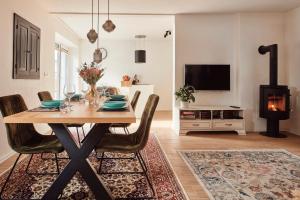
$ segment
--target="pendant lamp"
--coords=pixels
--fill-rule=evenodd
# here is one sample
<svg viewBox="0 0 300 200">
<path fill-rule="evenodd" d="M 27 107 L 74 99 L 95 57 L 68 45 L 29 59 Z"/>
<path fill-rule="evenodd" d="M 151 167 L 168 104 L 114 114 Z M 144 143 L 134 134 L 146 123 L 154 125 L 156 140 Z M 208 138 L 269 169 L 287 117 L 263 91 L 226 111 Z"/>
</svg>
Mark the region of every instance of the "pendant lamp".
<svg viewBox="0 0 300 200">
<path fill-rule="evenodd" d="M 144 35 L 136 35 L 135 38 L 136 42 L 135 59 L 135 63 L 146 63 L 146 55 L 145 42 L 146 36 Z"/>
<path fill-rule="evenodd" d="M 92 27 L 88 33 L 87 32 L 87 37 L 90 42 L 93 43 L 97 40 L 98 36 L 98 33 L 94 30 L 93 25 L 93 9 L 94 11 L 93 6 L 93 1 L 95 0 L 92 0 Z"/>
<path fill-rule="evenodd" d="M 110 12 L 109 9 L 110 9 L 109 4 L 109 0 L 108 1 L 108 13 L 107 11 L 108 15 L 108 18 L 104 24 L 102 25 L 104 26 L 102 26 L 105 31 L 110 32 L 114 31 L 114 30 L 116 27 L 114 23 L 110 20 L 109 13 Z"/>
</svg>

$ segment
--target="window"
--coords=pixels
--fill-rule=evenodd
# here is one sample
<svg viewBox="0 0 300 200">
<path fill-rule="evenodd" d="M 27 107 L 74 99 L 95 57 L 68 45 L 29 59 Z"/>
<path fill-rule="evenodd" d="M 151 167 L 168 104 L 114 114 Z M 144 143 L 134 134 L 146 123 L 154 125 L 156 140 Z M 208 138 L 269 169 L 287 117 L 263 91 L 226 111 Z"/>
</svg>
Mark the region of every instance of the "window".
<svg viewBox="0 0 300 200">
<path fill-rule="evenodd" d="M 68 63 L 67 62 L 69 58 L 69 54 L 67 49 L 65 48 L 60 44 L 55 44 L 55 98 L 58 99 L 63 99 L 64 97 L 63 91 L 65 82 L 66 82 L 67 68 Z"/>
</svg>

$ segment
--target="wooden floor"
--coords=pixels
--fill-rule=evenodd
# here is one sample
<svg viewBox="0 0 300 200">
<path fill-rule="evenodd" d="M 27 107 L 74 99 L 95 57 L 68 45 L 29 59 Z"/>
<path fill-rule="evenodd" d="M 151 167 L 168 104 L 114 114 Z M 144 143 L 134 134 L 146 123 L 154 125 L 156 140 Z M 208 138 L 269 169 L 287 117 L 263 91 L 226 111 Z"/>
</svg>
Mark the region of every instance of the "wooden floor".
<svg viewBox="0 0 300 200">
<path fill-rule="evenodd" d="M 208 199 L 206 194 L 177 152 L 177 150 L 190 150 L 213 149 L 217 150 L 236 149 L 285 149 L 300 156 L 300 137 L 294 135 L 288 134 L 288 138 L 280 139 L 269 138 L 262 136 L 257 133 L 247 133 L 247 136 L 239 136 L 235 133 L 196 133 L 185 136 L 177 136 L 171 128 L 171 112 L 158 112 L 156 115 L 153 123 L 151 132 L 156 135 L 171 165 L 190 200 L 204 200 Z M 13 157 L 0 165 L 0 173 L 11 166 L 14 160 Z M 137 126 L 133 126 L 129 129 L 134 130 Z"/>
<path fill-rule="evenodd" d="M 177 150 L 202 150 L 200 149 L 208 150 L 212 149 L 216 150 L 239 149 L 285 149 L 300 156 L 300 137 L 294 135 L 288 134 L 288 138 L 281 139 L 277 139 L 265 137 L 257 133 L 249 133 L 245 136 L 239 136 L 235 133 L 196 133 L 185 136 L 178 136 L 171 130 L 171 116 L 167 113 L 160 113 L 160 115 L 153 124 L 152 132 L 156 135 L 160 142 L 161 146 L 166 154 L 171 164 L 171 165 L 180 181 L 190 200 L 206 200 L 208 197 L 193 175 L 177 152 Z"/>
</svg>

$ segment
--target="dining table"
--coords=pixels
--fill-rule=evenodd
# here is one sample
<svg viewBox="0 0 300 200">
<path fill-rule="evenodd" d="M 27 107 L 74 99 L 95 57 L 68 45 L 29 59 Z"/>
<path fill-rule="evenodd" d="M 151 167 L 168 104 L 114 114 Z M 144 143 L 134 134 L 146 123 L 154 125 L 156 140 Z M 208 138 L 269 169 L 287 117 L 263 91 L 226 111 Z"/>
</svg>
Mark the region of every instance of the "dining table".
<svg viewBox="0 0 300 200">
<path fill-rule="evenodd" d="M 113 123 L 136 123 L 136 116 L 129 102 L 127 109 L 120 111 L 111 111 L 103 110 L 98 106 L 90 105 L 86 103 L 81 103 L 72 103 L 71 112 L 65 113 L 58 111 L 51 111 L 47 112 L 43 111 L 36 111 L 30 110 L 8 116 L 4 118 L 4 123 L 21 123 L 44 124 L 48 124 L 64 147 L 70 159 L 68 163 L 57 177 L 50 187 L 46 192 L 42 198 L 44 200 L 49 200 L 58 199 L 63 190 L 74 176 L 78 171 L 87 184 L 97 200 L 107 200 L 114 199 L 109 189 L 105 185 L 103 181 L 89 161 L 88 158 L 94 149 L 95 145 L 100 142 L 103 137 L 109 130 L 110 125 Z M 77 124 L 79 123 L 92 123 L 94 125 L 86 135 L 80 146 L 71 132 L 67 127 L 66 124 Z"/>
</svg>

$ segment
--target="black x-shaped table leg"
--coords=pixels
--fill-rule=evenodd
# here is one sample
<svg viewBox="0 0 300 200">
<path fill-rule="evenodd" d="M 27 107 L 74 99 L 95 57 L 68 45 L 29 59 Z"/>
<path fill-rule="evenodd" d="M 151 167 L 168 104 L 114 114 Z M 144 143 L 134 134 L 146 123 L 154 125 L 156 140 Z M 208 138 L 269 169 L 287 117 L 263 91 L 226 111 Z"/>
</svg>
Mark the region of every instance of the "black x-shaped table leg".
<svg viewBox="0 0 300 200">
<path fill-rule="evenodd" d="M 97 174 L 95 170 L 87 159 L 90 154 L 93 150 L 96 144 L 100 142 L 105 132 L 107 132 L 110 124 L 95 124 L 94 126 L 86 136 L 86 137 L 80 149 L 76 142 L 76 141 L 67 127 L 63 124 L 48 124 L 54 130 L 55 134 L 64 147 L 69 156 L 71 160 L 70 161 L 45 194 L 42 199 L 45 200 L 52 200 L 57 199 L 77 171 L 81 174 L 82 177 L 88 185 L 97 200 L 109 200 L 113 199 L 109 191 L 105 186 L 101 179 Z"/>
</svg>

